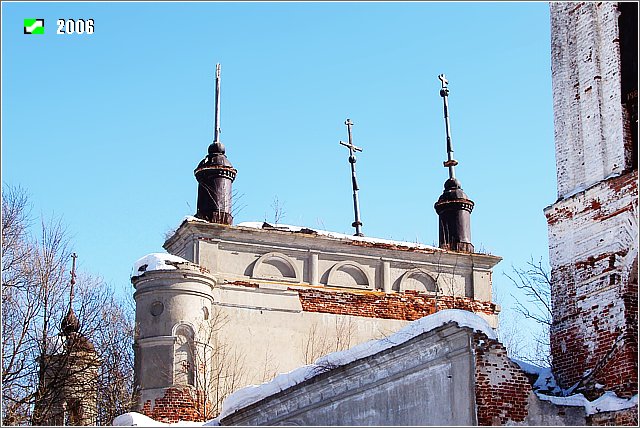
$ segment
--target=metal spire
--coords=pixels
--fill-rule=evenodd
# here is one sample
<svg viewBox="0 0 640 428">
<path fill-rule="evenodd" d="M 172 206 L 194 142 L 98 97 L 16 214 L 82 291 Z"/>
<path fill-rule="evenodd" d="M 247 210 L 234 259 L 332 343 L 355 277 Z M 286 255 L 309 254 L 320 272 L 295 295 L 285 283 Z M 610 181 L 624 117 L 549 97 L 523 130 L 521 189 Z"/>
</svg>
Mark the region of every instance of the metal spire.
<svg viewBox="0 0 640 428">
<path fill-rule="evenodd" d="M 72 306 L 74 295 L 74 286 L 76 282 L 76 271 L 75 273 L 77 255 L 74 251 L 71 256 L 73 260 L 72 261 L 71 279 L 70 284 L 71 284 L 70 291 L 70 307 Z"/>
<path fill-rule="evenodd" d="M 221 133 L 220 124 L 220 77 L 221 67 L 220 63 L 216 63 L 216 77 L 215 100 L 215 112 L 214 135 L 214 142 L 219 142 L 219 134 Z"/>
<path fill-rule="evenodd" d="M 61 335 L 69 337 L 73 333 L 77 333 L 80 327 L 80 323 L 73 310 L 74 288 L 76 281 L 76 271 L 75 273 L 76 261 L 77 256 L 74 252 L 71 256 L 73 260 L 72 265 L 70 287 L 69 309 L 67 313 L 63 319 L 61 323 Z"/>
<path fill-rule="evenodd" d="M 447 161 L 443 162 L 443 165 L 449 169 L 449 179 L 455 179 L 455 172 L 454 168 L 458 163 L 453 157 L 453 149 L 451 139 L 450 125 L 448 109 L 448 98 L 449 90 L 447 86 L 448 82 L 444 74 L 438 75 L 438 77 L 442 84 L 442 87 L 440 91 L 440 94 L 443 99 L 444 107 L 444 116 L 446 129 L 447 147 Z"/>
<path fill-rule="evenodd" d="M 358 195 L 359 188 L 357 182 L 355 168 L 356 159 L 355 154 L 356 151 L 362 151 L 362 149 L 353 145 L 352 140 L 352 130 L 351 128 L 353 124 L 350 119 L 346 119 L 345 124 L 348 130 L 348 144 L 342 141 L 338 142 L 349 149 L 350 156 L 349 157 L 349 161 L 351 165 L 352 181 L 353 194 L 355 217 L 355 221 L 351 224 L 356 230 L 355 236 L 364 236 L 360 229 L 362 225 L 360 218 Z"/>
</svg>

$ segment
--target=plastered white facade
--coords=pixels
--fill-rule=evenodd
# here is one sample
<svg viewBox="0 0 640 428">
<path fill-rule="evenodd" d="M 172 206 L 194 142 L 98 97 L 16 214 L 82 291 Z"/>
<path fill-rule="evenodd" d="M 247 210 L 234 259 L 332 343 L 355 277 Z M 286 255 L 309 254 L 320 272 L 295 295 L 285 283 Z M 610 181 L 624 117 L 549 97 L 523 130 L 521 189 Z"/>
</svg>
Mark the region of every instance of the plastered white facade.
<svg viewBox="0 0 640 428">
<path fill-rule="evenodd" d="M 350 347 L 362 342 L 387 336 L 407 324 L 408 320 L 365 314 L 359 317 L 352 307 L 347 315 L 339 309 L 323 309 L 324 302 L 318 303 L 312 311 L 303 308 L 300 290 L 316 290 L 366 296 L 375 300 L 409 290 L 427 296 L 454 296 L 491 305 L 491 269 L 501 259 L 495 256 L 444 251 L 436 248 L 412 248 L 383 243 L 373 244 L 306 233 L 214 224 L 187 218 L 164 246 L 169 252 L 190 262 L 176 265 L 177 269 L 146 272 L 132 279 L 135 289 L 137 333 L 136 344 L 138 383 L 141 388 L 140 404 L 161 398 L 166 388 L 179 386 L 186 378 L 175 356 L 180 345 L 176 336 L 176 326 L 185 325 L 194 335 L 193 388 L 204 389 L 197 371 L 213 369 L 197 361 L 206 360 L 210 365 L 223 364 L 238 377 L 237 384 L 225 390 L 265 381 L 277 374 L 310 363 L 326 353 Z M 497 311 L 479 314 L 493 327 L 497 327 Z M 224 355 L 214 362 L 207 355 L 213 349 L 224 349 Z"/>
</svg>

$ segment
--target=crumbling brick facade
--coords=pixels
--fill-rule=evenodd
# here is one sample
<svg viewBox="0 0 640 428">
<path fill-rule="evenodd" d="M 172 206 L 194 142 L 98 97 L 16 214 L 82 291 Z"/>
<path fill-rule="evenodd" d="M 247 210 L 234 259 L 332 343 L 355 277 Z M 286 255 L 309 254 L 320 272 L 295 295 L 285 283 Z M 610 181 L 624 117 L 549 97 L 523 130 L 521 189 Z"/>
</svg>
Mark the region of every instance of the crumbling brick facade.
<svg viewBox="0 0 640 428">
<path fill-rule="evenodd" d="M 307 312 L 317 312 L 366 317 L 412 321 L 434 313 L 438 310 L 449 309 L 461 309 L 483 314 L 495 315 L 499 312 L 495 303 L 475 300 L 467 297 L 439 296 L 429 295 L 410 290 L 400 293 L 389 294 L 382 292 L 346 292 L 326 291 L 317 289 L 301 288 L 298 291 L 303 310 Z"/>
<path fill-rule="evenodd" d="M 627 409 L 608 412 L 603 412 L 588 416 L 586 419 L 587 425 L 592 426 L 638 426 L 638 406 Z"/>
<path fill-rule="evenodd" d="M 524 422 L 528 414 L 528 398 L 532 390 L 528 379 L 524 372 L 514 363 L 507 358 L 506 348 L 498 341 L 488 339 L 484 333 L 475 333 L 474 337 L 476 384 L 475 385 L 475 395 L 478 425 L 482 426 L 505 425 Z"/>
<path fill-rule="evenodd" d="M 549 230 L 552 296 L 551 348 L 554 372 L 561 386 L 581 391 L 592 398 L 603 390 L 611 390 L 625 398 L 637 393 L 637 330 L 638 176 L 634 135 L 630 130 L 637 125 L 637 113 L 633 123 L 630 113 L 633 108 L 633 84 L 625 67 L 630 63 L 620 45 L 622 39 L 629 40 L 627 32 L 638 30 L 621 27 L 619 4 L 608 2 L 551 3 L 552 65 L 558 193 L 558 201 L 545 209 Z M 635 80 L 635 105 L 637 110 L 637 74 Z M 638 51 L 634 51 L 636 68 Z"/>
<path fill-rule="evenodd" d="M 166 388 L 164 396 L 153 400 L 147 400 L 142 404 L 141 413 L 157 421 L 168 423 L 175 423 L 179 421 L 204 421 L 210 419 L 214 416 L 210 414 L 209 407 L 203 392 L 189 387 L 183 387 L 179 388 Z"/>
</svg>

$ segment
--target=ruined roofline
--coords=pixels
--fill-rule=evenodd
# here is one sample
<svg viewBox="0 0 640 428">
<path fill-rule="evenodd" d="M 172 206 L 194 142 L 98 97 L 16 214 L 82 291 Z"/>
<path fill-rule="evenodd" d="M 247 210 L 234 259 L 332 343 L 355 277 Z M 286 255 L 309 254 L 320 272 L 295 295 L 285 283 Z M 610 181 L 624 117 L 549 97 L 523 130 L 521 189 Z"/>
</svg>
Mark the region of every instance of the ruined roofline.
<svg viewBox="0 0 640 428">
<path fill-rule="evenodd" d="M 606 177 L 602 180 L 591 184 L 585 187 L 580 186 L 576 187 L 573 191 L 558 197 L 555 202 L 545 207 L 543 211 L 545 214 L 555 208 L 572 201 L 588 195 L 594 191 L 597 191 L 601 188 L 608 186 L 615 189 L 625 185 L 621 183 L 627 183 L 631 186 L 634 182 L 637 188 L 638 184 L 638 171 L 637 169 L 620 174 L 618 173 L 613 173 Z"/>
<path fill-rule="evenodd" d="M 400 330 L 385 338 L 362 343 L 346 350 L 330 353 L 319 358 L 314 363 L 303 366 L 287 373 L 279 374 L 273 379 L 260 385 L 251 385 L 236 391 L 224 400 L 221 413 L 217 419 L 221 420 L 241 409 L 248 408 L 268 398 L 285 395 L 291 391 L 294 386 L 322 377 L 334 369 L 356 364 L 360 361 L 367 359 L 391 349 L 400 350 L 411 342 L 430 335 L 451 336 L 463 332 L 471 336 L 477 332 L 483 334 L 488 340 L 497 340 L 496 332 L 492 329 L 486 321 L 479 316 L 470 312 L 452 309 L 437 312 L 408 324 Z"/>
<path fill-rule="evenodd" d="M 169 251 L 177 242 L 185 236 L 184 228 L 194 228 L 202 234 L 197 237 L 202 238 L 211 233 L 220 233 L 220 238 L 224 240 L 227 231 L 231 234 L 247 232 L 258 234 L 265 237 L 287 237 L 307 239 L 317 239 L 328 243 L 353 245 L 355 247 L 373 249 L 405 254 L 415 254 L 436 255 L 441 254 L 447 257 L 462 257 L 470 260 L 482 267 L 491 269 L 501 261 L 503 257 L 482 253 L 476 253 L 460 252 L 412 242 L 390 240 L 379 238 L 354 236 L 340 233 L 282 224 L 271 225 L 265 222 L 245 222 L 234 225 L 225 225 L 207 222 L 192 216 L 186 216 L 172 235 L 164 242 L 163 247 Z"/>
</svg>

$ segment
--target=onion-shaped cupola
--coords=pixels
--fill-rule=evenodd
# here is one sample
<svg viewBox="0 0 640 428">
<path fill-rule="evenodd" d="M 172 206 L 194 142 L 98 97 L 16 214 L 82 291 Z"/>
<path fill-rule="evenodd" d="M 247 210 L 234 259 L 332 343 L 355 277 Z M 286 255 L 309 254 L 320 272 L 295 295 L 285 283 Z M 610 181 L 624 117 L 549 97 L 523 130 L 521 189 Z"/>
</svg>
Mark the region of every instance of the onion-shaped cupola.
<svg viewBox="0 0 640 428">
<path fill-rule="evenodd" d="M 209 146 L 207 155 L 198 165 L 194 172 L 198 185 L 197 210 L 195 217 L 211 222 L 230 225 L 233 221 L 232 212 L 232 184 L 235 179 L 237 172 L 226 157 L 224 145 L 220 142 L 220 64 L 216 64 L 216 73 L 214 143 Z"/>
<path fill-rule="evenodd" d="M 448 110 L 448 98 L 449 90 L 447 86 L 448 82 L 443 74 L 438 77 L 442 83 L 440 94 L 443 99 L 446 131 L 448 159 L 442 164 L 449 169 L 449 176 L 444 185 L 444 191 L 434 206 L 439 219 L 439 248 L 456 251 L 473 252 L 475 248 L 471 242 L 471 224 L 470 217 L 475 203 L 470 200 L 464 192 L 459 181 L 455 176 L 455 167 L 458 163 L 453 157 L 453 149 L 451 139 L 450 126 Z"/>
<path fill-rule="evenodd" d="M 72 267 L 70 285 L 69 308 L 67 313 L 61 322 L 61 329 L 62 335 L 68 337 L 75 333 L 79 331 L 80 327 L 80 323 L 78 318 L 73 310 L 74 288 L 76 282 L 75 277 L 75 265 L 77 256 L 74 252 L 71 256 L 73 260 Z"/>
</svg>

